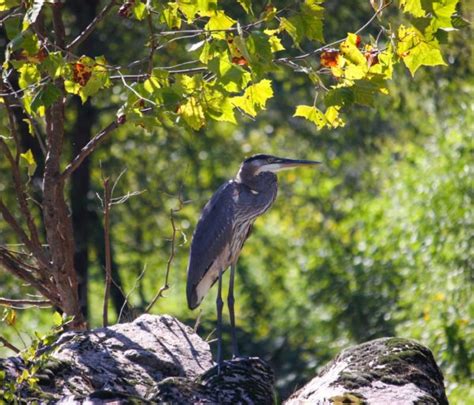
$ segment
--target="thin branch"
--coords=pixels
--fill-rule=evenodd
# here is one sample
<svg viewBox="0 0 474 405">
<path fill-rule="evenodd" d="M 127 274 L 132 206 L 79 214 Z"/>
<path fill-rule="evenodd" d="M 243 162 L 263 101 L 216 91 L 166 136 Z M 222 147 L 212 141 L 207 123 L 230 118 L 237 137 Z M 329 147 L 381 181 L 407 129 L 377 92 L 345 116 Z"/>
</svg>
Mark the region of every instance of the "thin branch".
<svg viewBox="0 0 474 405">
<path fill-rule="evenodd" d="M 160 289 L 146 308 L 144 313 L 148 313 L 157 301 L 159 298 L 163 297 L 164 292 L 169 289 L 169 276 L 171 265 L 174 260 L 176 247 L 176 241 L 177 227 L 176 229 L 174 214 L 180 211 L 184 204 L 180 193 L 179 198 L 179 206 L 176 208 L 170 209 L 170 220 L 172 228 L 171 251 L 167 263 L 164 285 Z"/>
<path fill-rule="evenodd" d="M 101 131 L 84 146 L 79 153 L 65 169 L 61 175 L 61 179 L 63 180 L 70 176 L 94 150 L 105 140 L 108 135 L 121 125 L 124 123 L 118 118 L 111 123 Z"/>
<path fill-rule="evenodd" d="M 41 265 L 47 266 L 46 258 L 40 246 L 38 247 L 28 236 L 22 228 L 11 212 L 6 206 L 0 198 L 0 211 L 5 221 L 16 234 L 22 242 L 36 258 Z"/>
<path fill-rule="evenodd" d="M 34 307 L 41 308 L 48 308 L 52 306 L 52 303 L 48 300 L 43 300 L 21 299 L 9 299 L 0 297 L 0 305 L 8 307 L 15 309 L 25 309 Z"/>
<path fill-rule="evenodd" d="M 111 190 L 110 179 L 106 178 L 103 183 L 104 189 L 103 209 L 104 215 L 104 231 L 105 253 L 105 286 L 103 306 L 103 325 L 104 327 L 108 326 L 108 303 L 110 292 L 111 282 L 112 278 L 111 259 L 110 232 L 110 220 L 111 198 Z"/>
<path fill-rule="evenodd" d="M 16 353 L 20 353 L 20 349 L 19 349 L 8 341 L 8 340 L 1 336 L 0 337 L 0 343 L 2 343 L 4 347 L 6 347 L 10 349 L 11 350 Z"/>
<path fill-rule="evenodd" d="M 149 103 L 155 106 L 158 105 L 153 101 L 151 100 L 146 98 L 141 95 L 134 89 L 129 85 L 127 83 L 123 77 L 119 70 L 118 73 L 119 75 L 122 80 L 123 85 L 132 92 L 140 99 Z"/>
<path fill-rule="evenodd" d="M 18 258 L 11 252 L 4 248 L 0 247 L 0 266 L 15 276 L 27 282 L 35 289 L 57 306 L 60 304 L 55 287 L 52 283 L 51 279 L 46 277 L 42 277 L 43 274 L 38 269 L 34 268 Z M 35 275 L 40 277 L 38 279 Z"/>
<path fill-rule="evenodd" d="M 129 298 L 130 296 L 135 290 L 138 286 L 138 285 L 143 278 L 146 272 L 146 264 L 145 264 L 142 271 L 140 273 L 135 281 L 134 285 L 130 291 L 126 294 L 124 303 L 123 304 L 120 310 L 118 318 L 117 323 L 120 323 L 123 313 L 124 310 L 127 306 L 129 302 Z M 123 295 L 123 291 L 121 291 L 122 293 Z"/>
<path fill-rule="evenodd" d="M 96 27 L 106 16 L 111 10 L 115 4 L 117 0 L 111 0 L 92 21 L 68 46 L 67 44 L 66 50 L 70 51 L 77 47 L 89 37 L 96 28 Z"/>
</svg>

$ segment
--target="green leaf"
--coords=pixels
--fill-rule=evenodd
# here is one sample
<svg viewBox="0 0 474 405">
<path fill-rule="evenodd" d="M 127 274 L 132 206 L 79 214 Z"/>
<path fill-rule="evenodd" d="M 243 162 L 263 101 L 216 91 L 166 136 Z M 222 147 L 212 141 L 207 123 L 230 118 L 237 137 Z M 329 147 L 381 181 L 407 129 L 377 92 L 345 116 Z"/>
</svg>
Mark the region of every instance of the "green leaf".
<svg viewBox="0 0 474 405">
<path fill-rule="evenodd" d="M 333 128 L 341 127 L 345 125 L 344 121 L 340 118 L 339 113 L 340 107 L 334 106 L 332 106 L 327 109 L 325 113 L 325 117 L 327 121 L 327 125 Z"/>
<path fill-rule="evenodd" d="M 219 56 L 222 51 L 215 42 L 225 42 L 223 41 L 206 41 L 203 46 L 200 54 L 199 59 L 202 63 L 206 64 L 212 59 L 216 56 Z"/>
<path fill-rule="evenodd" d="M 281 42 L 281 39 L 275 35 L 271 35 L 269 38 L 269 42 L 271 47 L 271 51 L 274 53 L 285 49 Z"/>
<path fill-rule="evenodd" d="M 237 0 L 239 4 L 240 4 L 247 14 L 249 14 L 253 15 L 252 5 L 252 1 L 250 0 Z"/>
<path fill-rule="evenodd" d="M 427 66 L 446 65 L 443 59 L 438 42 L 436 39 L 427 40 L 423 34 L 414 27 L 408 27 L 401 25 L 398 30 L 398 35 L 397 54 L 403 61 L 413 76 L 418 68 L 421 66 Z"/>
<path fill-rule="evenodd" d="M 65 65 L 65 61 L 61 52 L 59 51 L 49 53 L 48 57 L 42 62 L 41 67 L 43 69 L 47 72 L 50 77 L 54 78 L 58 78 L 62 75 Z"/>
<path fill-rule="evenodd" d="M 339 107 L 349 106 L 349 105 L 353 104 L 355 99 L 354 94 L 351 88 L 345 87 L 340 87 L 338 88 L 333 88 L 328 91 L 325 96 L 324 101 L 326 107 L 334 106 Z"/>
<path fill-rule="evenodd" d="M 304 24 L 305 34 L 308 39 L 317 41 L 324 42 L 323 31 L 323 18 L 324 8 L 320 5 L 324 0 L 305 0 L 301 7 L 301 13 L 302 21 Z"/>
<path fill-rule="evenodd" d="M 38 83 L 40 81 L 41 77 L 40 73 L 37 66 L 32 64 L 27 63 L 20 67 L 18 70 L 20 74 L 19 81 L 18 81 L 20 89 L 24 89 L 31 85 Z"/>
<path fill-rule="evenodd" d="M 210 16 L 214 15 L 217 9 L 217 0 L 177 0 L 179 8 L 183 14 L 187 17 L 188 23 L 190 23 L 198 16 Z"/>
<path fill-rule="evenodd" d="M 42 87 L 36 94 L 33 99 L 31 103 L 31 107 L 30 107 L 33 112 L 37 112 L 40 107 L 48 108 L 50 106 L 61 96 L 61 91 L 57 87 L 52 84 L 48 84 Z"/>
<path fill-rule="evenodd" d="M 28 175 L 31 177 L 36 169 L 37 165 L 32 152 L 29 148 L 28 151 L 24 153 L 21 153 L 20 156 L 22 159 L 26 161 L 28 170 Z"/>
<path fill-rule="evenodd" d="M 456 11 L 456 7 L 459 0 L 440 0 L 432 2 L 433 17 L 430 26 L 432 32 L 435 32 L 439 29 L 448 30 L 448 31 L 454 28 L 452 22 L 452 17 Z"/>
<path fill-rule="evenodd" d="M 234 106 L 239 108 L 248 114 L 253 117 L 260 111 L 265 109 L 266 101 L 273 96 L 273 91 L 271 85 L 271 80 L 265 79 L 257 83 L 247 87 L 243 95 L 241 96 L 231 98 L 231 101 Z"/>
<path fill-rule="evenodd" d="M 135 1 L 133 4 L 133 13 L 136 19 L 140 21 L 144 19 L 147 13 L 147 9 L 145 4 L 140 1 Z"/>
<path fill-rule="evenodd" d="M 374 76 L 369 79 L 359 80 L 355 81 L 354 84 L 351 88 L 353 92 L 354 96 L 354 102 L 361 105 L 373 106 L 375 97 L 378 94 L 388 94 L 388 90 L 386 86 L 386 82 L 382 76 Z"/>
<path fill-rule="evenodd" d="M 292 38 L 297 46 L 305 37 L 311 40 L 316 40 L 324 43 L 323 30 L 323 14 L 324 8 L 319 5 L 323 2 L 314 0 L 306 0 L 301 6 L 300 12 L 288 19 L 283 17 L 280 20 L 280 30 L 285 30 Z"/>
<path fill-rule="evenodd" d="M 3 21 L 3 25 L 5 29 L 8 39 L 12 40 L 21 33 L 21 28 L 20 23 L 21 21 L 19 17 L 12 17 Z"/>
<path fill-rule="evenodd" d="M 426 15 L 426 11 L 423 8 L 422 4 L 422 0 L 400 0 L 400 7 L 405 13 L 409 13 L 413 15 L 415 17 L 423 17 Z"/>
<path fill-rule="evenodd" d="M 0 11 L 5 11 L 9 10 L 9 9 L 17 6 L 20 4 L 20 0 L 0 0 Z"/>
<path fill-rule="evenodd" d="M 204 98 L 206 107 L 206 114 L 211 118 L 217 121 L 223 121 L 230 122 L 236 124 L 236 121 L 234 111 L 234 107 L 229 97 L 213 88 L 207 90 L 204 94 Z"/>
<path fill-rule="evenodd" d="M 252 70 L 257 76 L 261 76 L 274 68 L 272 61 L 273 57 L 268 35 L 261 32 L 254 32 L 245 40 L 245 47 L 249 64 Z"/>
<path fill-rule="evenodd" d="M 192 76 L 183 74 L 176 77 L 176 81 L 173 85 L 173 87 L 177 93 L 186 94 L 191 94 L 201 89 L 203 81 L 201 75 L 194 75 Z"/>
<path fill-rule="evenodd" d="M 242 91 L 251 79 L 251 74 L 241 67 L 231 63 L 228 53 L 223 53 L 218 57 L 209 62 L 209 70 L 216 74 L 219 79 L 219 83 L 227 92 L 236 93 Z"/>
<path fill-rule="evenodd" d="M 236 22 L 235 20 L 225 14 L 223 11 L 219 10 L 215 14 L 211 16 L 208 22 L 205 26 L 205 30 L 214 31 L 214 32 L 211 32 L 211 36 L 218 39 L 225 39 L 226 35 L 224 31 L 232 27 Z M 217 32 L 213 30 L 218 30 Z"/>
<path fill-rule="evenodd" d="M 293 116 L 296 117 L 302 117 L 310 121 L 316 125 L 319 130 L 326 126 L 327 122 L 326 118 L 323 112 L 314 106 L 302 105 L 298 105 Z"/>
<path fill-rule="evenodd" d="M 179 16 L 178 4 L 176 3 L 172 3 L 170 2 L 163 9 L 160 16 L 160 21 L 166 23 L 169 28 L 172 29 L 179 29 L 181 26 L 181 19 Z"/>
<path fill-rule="evenodd" d="M 185 121 L 189 126 L 195 130 L 198 130 L 205 125 L 205 118 L 203 106 L 200 104 L 199 100 L 195 97 L 189 97 L 186 103 L 180 106 L 177 112 Z"/>
<path fill-rule="evenodd" d="M 61 326 L 63 324 L 63 320 L 62 315 L 58 312 L 57 311 L 53 314 L 52 318 L 54 326 Z"/>
</svg>

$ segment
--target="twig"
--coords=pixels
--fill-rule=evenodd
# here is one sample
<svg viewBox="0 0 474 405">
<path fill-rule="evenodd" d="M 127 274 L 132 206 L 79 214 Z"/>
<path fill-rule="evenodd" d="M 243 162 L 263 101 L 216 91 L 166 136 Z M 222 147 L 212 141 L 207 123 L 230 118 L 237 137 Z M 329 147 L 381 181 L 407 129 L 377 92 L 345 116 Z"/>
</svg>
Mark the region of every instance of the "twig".
<svg viewBox="0 0 474 405">
<path fill-rule="evenodd" d="M 148 313 L 157 301 L 159 298 L 163 297 L 164 292 L 169 289 L 169 284 L 168 282 L 171 265 L 174 259 L 175 255 L 176 241 L 176 237 L 177 229 L 175 223 L 174 214 L 180 211 L 183 206 L 183 201 L 180 193 L 179 198 L 179 207 L 170 209 L 170 220 L 172 228 L 171 251 L 167 263 L 164 285 L 160 289 L 146 308 L 144 313 Z"/>
<path fill-rule="evenodd" d="M 198 327 L 199 327 L 202 314 L 202 309 L 200 309 L 198 315 L 197 319 L 196 320 L 193 328 L 193 332 L 196 333 L 197 333 Z"/>
<path fill-rule="evenodd" d="M 134 285 L 130 291 L 126 294 L 124 303 L 123 304 L 120 310 L 118 318 L 117 323 L 120 323 L 123 313 L 124 309 L 125 309 L 129 302 L 129 298 L 130 296 L 137 287 L 139 282 L 141 281 L 144 276 L 146 272 L 146 264 L 145 264 L 142 271 L 141 272 L 135 281 Z"/>
<path fill-rule="evenodd" d="M 33 307 L 42 308 L 47 308 L 52 306 L 52 303 L 48 300 L 43 300 L 21 299 L 12 299 L 0 298 L 0 305 L 8 307 L 15 309 L 25 309 Z"/>
<path fill-rule="evenodd" d="M 72 174 L 91 153 L 104 141 L 108 134 L 109 134 L 121 125 L 122 125 L 122 122 L 119 122 L 119 117 L 101 131 L 84 146 L 76 157 L 72 161 L 64 170 L 61 175 L 61 179 L 65 179 Z"/>
<path fill-rule="evenodd" d="M 158 105 L 153 101 L 151 100 L 146 98 L 141 95 L 134 89 L 129 85 L 128 85 L 120 71 L 118 71 L 119 77 L 121 78 L 122 82 L 126 88 L 133 92 L 138 98 L 151 104 L 155 106 Z"/>
<path fill-rule="evenodd" d="M 20 353 L 20 349 L 19 349 L 8 341 L 4 337 L 0 336 L 0 343 L 2 343 L 4 347 L 6 347 L 10 349 L 11 350 L 16 353 Z"/>
<path fill-rule="evenodd" d="M 0 246 L 0 266 L 15 276 L 25 281 L 31 285 L 45 297 L 48 298 L 53 304 L 58 306 L 60 303 L 54 284 L 49 278 L 42 277 L 42 272 L 19 259 L 10 251 Z M 40 277 L 38 279 L 35 275 Z"/>
<path fill-rule="evenodd" d="M 66 47 L 66 50 L 72 50 L 86 40 L 95 29 L 97 25 L 101 22 L 110 11 L 115 4 L 117 0 L 111 0 L 102 10 L 92 21 L 70 44 Z"/>
<path fill-rule="evenodd" d="M 111 260 L 110 233 L 110 219 L 111 197 L 111 192 L 110 179 L 106 178 L 103 183 L 104 189 L 103 211 L 104 213 L 104 231 L 105 253 L 105 286 L 103 308 L 103 325 L 104 327 L 108 326 L 108 302 L 110 293 L 110 289 L 112 277 Z"/>
</svg>

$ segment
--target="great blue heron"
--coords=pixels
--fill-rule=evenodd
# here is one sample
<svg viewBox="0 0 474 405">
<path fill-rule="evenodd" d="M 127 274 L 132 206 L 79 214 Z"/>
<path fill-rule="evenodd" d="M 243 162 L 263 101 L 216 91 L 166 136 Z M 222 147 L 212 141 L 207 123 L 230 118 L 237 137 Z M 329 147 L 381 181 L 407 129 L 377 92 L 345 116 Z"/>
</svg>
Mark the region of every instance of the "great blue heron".
<svg viewBox="0 0 474 405">
<path fill-rule="evenodd" d="M 232 334 L 232 343 L 233 357 L 237 357 L 238 353 L 235 329 L 234 302 L 233 290 L 236 264 L 244 243 L 249 236 L 252 225 L 256 219 L 270 208 L 276 198 L 278 186 L 276 172 L 294 167 L 320 164 L 316 161 L 287 159 L 263 154 L 259 154 L 244 160 L 235 178 L 223 184 L 216 192 L 204 208 L 193 236 L 187 273 L 187 299 L 189 308 L 194 309 L 198 306 L 210 288 L 218 281 L 217 306 L 217 332 L 218 346 L 217 357 L 219 369 L 222 363 L 222 313 L 223 303 L 221 295 L 222 287 L 222 274 L 229 266 L 231 267 L 228 298 L 228 303 Z"/>
</svg>

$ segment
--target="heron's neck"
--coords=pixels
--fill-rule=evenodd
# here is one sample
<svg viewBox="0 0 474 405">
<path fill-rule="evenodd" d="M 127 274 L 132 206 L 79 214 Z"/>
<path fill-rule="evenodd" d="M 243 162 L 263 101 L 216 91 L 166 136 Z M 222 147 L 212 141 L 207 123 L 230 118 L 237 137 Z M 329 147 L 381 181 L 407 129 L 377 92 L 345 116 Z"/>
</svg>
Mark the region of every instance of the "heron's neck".
<svg viewBox="0 0 474 405">
<path fill-rule="evenodd" d="M 259 192 L 268 190 L 270 186 L 271 186 L 277 183 L 277 177 L 274 173 L 270 172 L 263 172 L 258 175 L 254 175 L 241 169 L 234 180 L 247 186 L 252 190 Z"/>
</svg>

